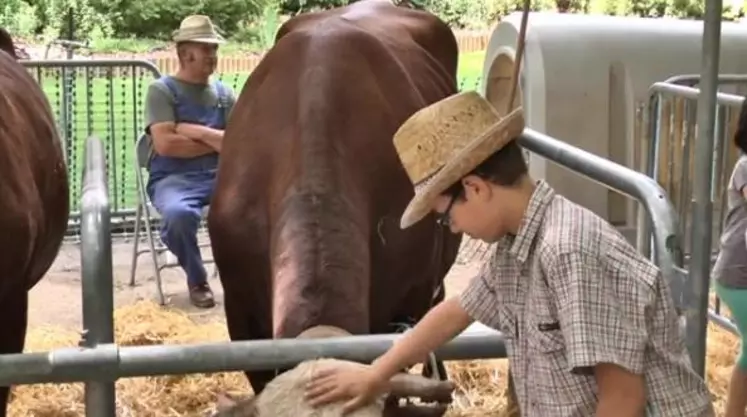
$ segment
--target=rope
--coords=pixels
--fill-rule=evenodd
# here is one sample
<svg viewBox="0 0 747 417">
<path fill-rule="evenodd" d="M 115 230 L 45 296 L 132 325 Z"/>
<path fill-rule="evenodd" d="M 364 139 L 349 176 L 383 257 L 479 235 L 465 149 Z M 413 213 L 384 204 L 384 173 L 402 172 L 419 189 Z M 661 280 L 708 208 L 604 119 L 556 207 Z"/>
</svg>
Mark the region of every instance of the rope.
<svg viewBox="0 0 747 417">
<path fill-rule="evenodd" d="M 523 7 L 522 18 L 514 63 L 513 73 L 509 99 L 507 105 L 506 114 L 510 113 L 513 108 L 518 83 L 519 73 L 525 47 L 526 30 L 531 0 L 524 0 Z"/>
</svg>

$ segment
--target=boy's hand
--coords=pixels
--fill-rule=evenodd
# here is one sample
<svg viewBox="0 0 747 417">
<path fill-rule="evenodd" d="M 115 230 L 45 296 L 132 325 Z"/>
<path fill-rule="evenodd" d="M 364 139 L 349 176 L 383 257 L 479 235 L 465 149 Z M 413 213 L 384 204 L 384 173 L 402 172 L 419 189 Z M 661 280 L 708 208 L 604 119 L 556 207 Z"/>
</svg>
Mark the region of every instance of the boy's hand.
<svg viewBox="0 0 747 417">
<path fill-rule="evenodd" d="M 343 400 L 348 400 L 343 407 L 343 415 L 354 411 L 373 402 L 376 398 L 388 391 L 388 379 L 377 374 L 374 368 L 364 365 L 356 365 L 347 367 L 338 367 L 324 369 L 313 375 L 306 387 L 305 397 L 309 404 L 313 407 Z"/>
</svg>

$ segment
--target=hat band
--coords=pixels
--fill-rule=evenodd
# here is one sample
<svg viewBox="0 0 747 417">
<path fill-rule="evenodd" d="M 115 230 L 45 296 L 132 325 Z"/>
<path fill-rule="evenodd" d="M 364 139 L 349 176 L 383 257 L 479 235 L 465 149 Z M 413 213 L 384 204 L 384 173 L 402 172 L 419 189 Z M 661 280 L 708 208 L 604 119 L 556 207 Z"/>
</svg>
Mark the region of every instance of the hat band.
<svg viewBox="0 0 747 417">
<path fill-rule="evenodd" d="M 437 174 L 443 169 L 445 165 L 442 165 L 439 167 L 433 172 L 425 177 L 414 184 L 414 187 L 416 191 L 425 187 L 430 184 Z"/>
<path fill-rule="evenodd" d="M 214 32 L 208 32 L 210 31 L 205 32 L 201 31 L 202 32 L 198 32 L 194 31 L 196 32 L 179 32 L 174 36 L 179 37 L 218 37 L 218 34 Z"/>
<path fill-rule="evenodd" d="M 196 38 L 200 37 L 221 38 L 218 32 L 212 28 L 208 27 L 200 27 L 198 28 L 181 28 L 176 30 L 173 36 L 183 38 Z"/>
</svg>

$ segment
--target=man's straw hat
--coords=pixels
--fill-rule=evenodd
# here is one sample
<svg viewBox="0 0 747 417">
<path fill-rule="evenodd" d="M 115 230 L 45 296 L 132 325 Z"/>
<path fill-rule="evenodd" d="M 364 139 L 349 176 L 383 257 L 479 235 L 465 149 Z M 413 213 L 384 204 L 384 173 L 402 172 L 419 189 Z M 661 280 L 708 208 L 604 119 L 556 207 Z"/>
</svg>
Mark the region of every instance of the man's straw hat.
<svg viewBox="0 0 747 417">
<path fill-rule="evenodd" d="M 466 175 L 493 154 L 522 133 L 525 123 L 522 108 L 516 108 L 507 115 L 502 114 L 494 106 L 474 90 L 453 95 L 420 110 L 407 119 L 394 136 L 394 144 L 401 161 L 415 188 L 415 195 L 407 207 L 401 219 L 401 228 L 407 228 L 427 215 L 432 209 L 432 203 L 439 195 Z M 509 100 L 496 100 L 503 103 Z"/>
<path fill-rule="evenodd" d="M 173 32 L 173 42 L 192 42 L 214 44 L 221 44 L 225 42 L 224 38 L 219 34 L 208 16 L 202 15 L 191 15 L 182 20 L 180 27 Z"/>
</svg>

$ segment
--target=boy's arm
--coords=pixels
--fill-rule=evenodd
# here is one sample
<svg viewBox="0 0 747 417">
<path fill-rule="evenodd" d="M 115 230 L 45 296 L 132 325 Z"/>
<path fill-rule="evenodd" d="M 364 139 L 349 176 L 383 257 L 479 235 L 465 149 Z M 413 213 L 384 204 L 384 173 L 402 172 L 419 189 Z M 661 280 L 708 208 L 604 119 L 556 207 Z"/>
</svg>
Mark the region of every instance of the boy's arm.
<svg viewBox="0 0 747 417">
<path fill-rule="evenodd" d="M 467 289 L 458 297 L 452 297 L 440 303 L 426 314 L 413 329 L 408 332 L 391 348 L 368 367 L 346 371 L 341 369 L 321 371 L 314 376 L 306 388 L 305 397 L 313 407 L 345 399 L 349 399 L 344 408 L 344 412 L 350 412 L 373 400 L 376 395 L 391 389 L 390 380 L 404 368 L 422 360 L 428 354 L 466 329 L 475 319 L 484 317 L 491 318 L 489 310 L 484 310 L 491 305 L 495 311 L 494 298 L 488 295 L 494 292 L 488 286 L 491 269 L 486 263 L 480 275 L 474 278 Z"/>
<path fill-rule="evenodd" d="M 404 368 L 417 362 L 434 350 L 464 331 L 473 321 L 461 305 L 458 297 L 452 297 L 439 304 L 426 314 L 411 331 L 407 332 L 399 342 L 383 355 L 373 362 L 372 369 L 382 380 L 388 380 Z"/>
<path fill-rule="evenodd" d="M 387 380 L 404 368 L 420 361 L 428 354 L 458 335 L 476 320 L 494 323 L 498 311 L 494 298 L 489 296 L 494 292 L 493 283 L 496 265 L 499 255 L 496 251 L 487 263 L 483 264 L 478 275 L 474 277 L 460 295 L 447 299 L 431 310 L 385 354 L 373 362 L 372 366 L 374 371 Z"/>
</svg>

